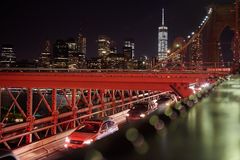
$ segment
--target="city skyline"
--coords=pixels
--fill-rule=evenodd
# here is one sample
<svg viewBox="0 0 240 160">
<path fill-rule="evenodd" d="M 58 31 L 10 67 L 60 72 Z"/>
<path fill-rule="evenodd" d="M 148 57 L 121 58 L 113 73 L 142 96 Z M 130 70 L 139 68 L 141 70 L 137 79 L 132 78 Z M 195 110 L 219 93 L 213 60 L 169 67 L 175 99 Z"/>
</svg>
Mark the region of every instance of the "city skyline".
<svg viewBox="0 0 240 160">
<path fill-rule="evenodd" d="M 169 45 L 175 37 L 181 36 L 186 37 L 190 32 L 195 30 L 199 24 L 201 19 L 206 13 L 205 7 L 213 2 L 225 2 L 222 0 L 202 0 L 201 2 L 175 1 L 168 2 L 167 0 L 147 2 L 149 1 L 122 1 L 112 2 L 107 0 L 99 2 L 92 2 L 66 1 L 62 2 L 54 1 L 48 2 L 43 0 L 34 2 L 29 1 L 21 2 L 11 0 L 3 3 L 0 7 L 0 17 L 4 23 L 0 26 L 0 44 L 12 44 L 15 48 L 17 59 L 29 59 L 38 58 L 41 52 L 41 49 L 47 39 L 53 43 L 58 39 L 67 39 L 81 33 L 87 38 L 87 57 L 92 57 L 97 56 L 97 37 L 103 34 L 112 38 L 117 44 L 118 50 L 121 50 L 125 39 L 129 37 L 135 39 L 136 56 L 141 56 L 145 55 L 153 57 L 157 55 L 157 51 L 158 27 L 161 23 L 161 8 L 165 7 L 167 14 L 167 19 L 166 23 L 169 28 Z M 191 22 L 192 26 L 187 25 L 184 21 L 186 19 Z"/>
</svg>

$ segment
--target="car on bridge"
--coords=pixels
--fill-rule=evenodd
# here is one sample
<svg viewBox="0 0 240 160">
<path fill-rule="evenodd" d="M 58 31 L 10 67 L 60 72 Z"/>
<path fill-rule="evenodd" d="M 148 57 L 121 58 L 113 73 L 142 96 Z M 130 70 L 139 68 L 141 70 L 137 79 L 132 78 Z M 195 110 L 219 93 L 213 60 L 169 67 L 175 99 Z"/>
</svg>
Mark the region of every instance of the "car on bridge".
<svg viewBox="0 0 240 160">
<path fill-rule="evenodd" d="M 72 149 L 81 148 L 86 146 L 89 145 L 95 141 L 103 138 L 119 130 L 118 125 L 114 120 L 110 118 L 105 118 L 107 119 L 93 119 L 84 121 L 83 123 L 84 124 L 79 127 L 71 134 L 67 137 L 66 136 L 64 147 L 68 149 Z"/>
<path fill-rule="evenodd" d="M 153 112 L 157 110 L 157 105 L 156 101 L 158 100 L 151 100 L 153 101 L 143 102 L 133 104 L 132 108 L 127 112 L 126 117 L 126 121 L 129 122 L 139 120 L 144 118 Z"/>
<path fill-rule="evenodd" d="M 171 93 L 166 93 L 168 94 L 164 94 L 159 97 L 159 99 L 155 102 L 157 102 L 157 106 L 159 113 L 163 113 L 167 107 L 170 107 L 174 105 L 178 100 L 177 96 L 175 94 Z"/>
</svg>

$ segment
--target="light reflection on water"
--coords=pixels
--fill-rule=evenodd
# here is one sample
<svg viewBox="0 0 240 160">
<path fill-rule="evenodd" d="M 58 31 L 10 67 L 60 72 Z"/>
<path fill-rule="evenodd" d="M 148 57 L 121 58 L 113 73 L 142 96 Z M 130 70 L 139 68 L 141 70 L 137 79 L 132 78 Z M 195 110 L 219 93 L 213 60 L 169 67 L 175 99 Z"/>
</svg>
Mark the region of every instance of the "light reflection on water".
<svg viewBox="0 0 240 160">
<path fill-rule="evenodd" d="M 232 79 L 232 80 L 225 82 L 220 86 L 207 98 L 203 100 L 192 109 L 188 113 L 185 117 L 178 119 L 171 124 L 168 128 L 167 134 L 158 138 L 161 153 L 165 159 L 188 159 L 211 160 L 215 159 L 220 160 L 240 160 L 240 89 L 236 87 L 240 85 L 239 79 Z"/>
</svg>

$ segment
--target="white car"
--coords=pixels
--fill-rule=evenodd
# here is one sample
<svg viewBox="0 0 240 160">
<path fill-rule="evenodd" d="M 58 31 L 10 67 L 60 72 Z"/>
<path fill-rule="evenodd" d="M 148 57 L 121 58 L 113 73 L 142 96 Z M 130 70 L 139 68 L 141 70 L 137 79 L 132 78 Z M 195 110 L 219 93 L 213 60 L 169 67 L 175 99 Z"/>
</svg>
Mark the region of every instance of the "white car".
<svg viewBox="0 0 240 160">
<path fill-rule="evenodd" d="M 107 136 L 119 130 L 117 123 L 115 122 L 111 119 L 106 119 L 108 120 L 88 120 L 82 123 L 84 124 L 82 125 L 78 128 L 71 134 L 67 137 L 66 136 L 64 147 L 67 148 L 72 148 L 72 149 L 84 147 L 84 146 L 88 145 L 97 140 Z"/>
</svg>

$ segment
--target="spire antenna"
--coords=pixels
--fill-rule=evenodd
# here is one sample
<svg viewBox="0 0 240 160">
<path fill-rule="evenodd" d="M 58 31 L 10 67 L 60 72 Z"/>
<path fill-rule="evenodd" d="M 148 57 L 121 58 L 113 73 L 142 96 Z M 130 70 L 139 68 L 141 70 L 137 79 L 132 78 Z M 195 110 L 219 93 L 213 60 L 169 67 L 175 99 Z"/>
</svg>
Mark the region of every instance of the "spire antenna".
<svg viewBox="0 0 240 160">
<path fill-rule="evenodd" d="M 162 8 L 162 26 L 164 26 L 164 8 Z"/>
</svg>

